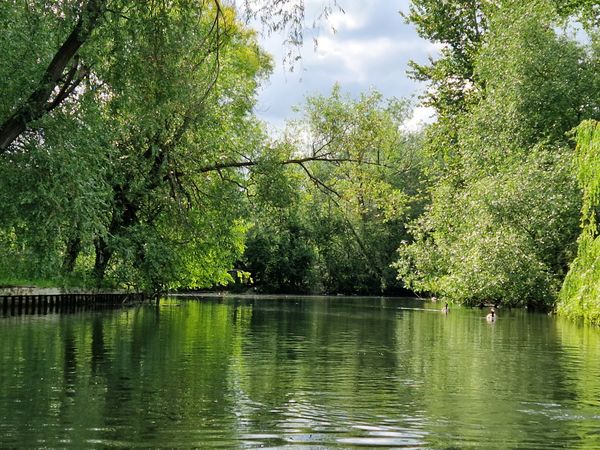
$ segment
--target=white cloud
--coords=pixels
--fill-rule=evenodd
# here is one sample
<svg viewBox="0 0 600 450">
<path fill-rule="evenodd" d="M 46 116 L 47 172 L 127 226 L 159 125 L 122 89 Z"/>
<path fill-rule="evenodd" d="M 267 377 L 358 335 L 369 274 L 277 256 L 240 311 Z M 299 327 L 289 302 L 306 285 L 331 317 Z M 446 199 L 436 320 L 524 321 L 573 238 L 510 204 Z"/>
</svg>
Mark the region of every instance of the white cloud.
<svg viewBox="0 0 600 450">
<path fill-rule="evenodd" d="M 386 59 L 386 55 L 394 54 L 396 51 L 394 44 L 390 39 L 381 37 L 367 40 L 358 40 L 354 39 L 342 41 L 327 37 L 320 40 L 317 50 L 317 59 L 328 64 L 340 64 L 338 71 L 344 74 L 344 79 L 353 79 L 360 82 L 364 82 L 368 83 L 369 68 L 374 63 Z"/>
<path fill-rule="evenodd" d="M 405 121 L 402 126 L 402 129 L 409 132 L 419 131 L 421 129 L 426 125 L 432 123 L 436 119 L 435 110 L 431 107 L 418 106 L 413 110 L 411 118 Z"/>
<path fill-rule="evenodd" d="M 329 25 L 328 30 L 330 34 L 337 34 L 338 32 L 351 31 L 360 29 L 366 26 L 367 22 L 367 18 L 363 15 L 358 14 L 356 11 L 349 11 L 345 13 L 337 12 L 330 15 L 327 20 Z"/>
<path fill-rule="evenodd" d="M 418 53 L 429 54 L 434 54 L 438 52 L 438 47 L 433 44 L 416 39 L 399 41 L 386 37 L 378 36 L 378 37 L 358 39 L 338 39 L 327 37 L 319 39 L 318 46 L 316 50 L 316 59 L 319 64 L 325 64 L 338 67 L 338 72 L 344 74 L 343 79 L 349 79 L 366 83 L 373 83 L 373 78 L 386 75 L 391 71 L 406 71 L 406 62 Z M 315 58 L 307 58 L 312 62 Z"/>
</svg>

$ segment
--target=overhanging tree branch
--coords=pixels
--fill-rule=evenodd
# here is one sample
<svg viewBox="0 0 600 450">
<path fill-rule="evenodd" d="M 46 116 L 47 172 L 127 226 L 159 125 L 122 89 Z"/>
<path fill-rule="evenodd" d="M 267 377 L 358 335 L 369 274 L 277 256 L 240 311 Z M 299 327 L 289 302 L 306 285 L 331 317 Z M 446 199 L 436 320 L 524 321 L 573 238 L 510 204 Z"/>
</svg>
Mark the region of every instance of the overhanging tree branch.
<svg viewBox="0 0 600 450">
<path fill-rule="evenodd" d="M 354 158 L 340 158 L 317 156 L 310 156 L 302 158 L 293 158 L 281 161 L 281 165 L 287 165 L 294 164 L 301 165 L 308 162 L 318 162 L 341 163 L 345 162 L 386 167 L 385 165 Z M 255 160 L 246 160 L 244 161 L 229 161 L 221 163 L 216 163 L 193 170 L 194 173 L 204 173 L 216 171 L 229 168 L 242 168 L 255 166 L 261 163 Z"/>
<path fill-rule="evenodd" d="M 55 54 L 52 60 L 46 69 L 37 87 L 30 95 L 16 110 L 11 116 L 0 125 L 0 154 L 5 153 L 13 142 L 25 131 L 31 122 L 39 119 L 67 98 L 73 91 L 75 87 L 72 83 L 78 69 L 71 67 L 65 78 L 64 86 L 59 87 L 66 67 L 77 60 L 76 56 L 79 49 L 90 37 L 106 7 L 107 0 L 88 0 L 78 20 L 70 34 Z M 51 97 L 56 88 L 59 88 L 59 95 L 51 101 Z"/>
</svg>

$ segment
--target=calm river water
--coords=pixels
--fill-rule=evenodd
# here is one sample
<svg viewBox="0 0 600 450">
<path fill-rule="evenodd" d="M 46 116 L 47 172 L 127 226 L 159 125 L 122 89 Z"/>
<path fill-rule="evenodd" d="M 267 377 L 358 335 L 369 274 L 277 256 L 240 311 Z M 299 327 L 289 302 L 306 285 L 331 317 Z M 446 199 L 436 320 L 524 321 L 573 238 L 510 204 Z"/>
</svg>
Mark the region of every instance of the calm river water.
<svg viewBox="0 0 600 450">
<path fill-rule="evenodd" d="M 58 315 L 0 316 L 0 447 L 119 447 L 324 448 L 389 447 L 430 448 L 600 448 L 600 331 L 544 315 L 502 310 L 496 324 L 484 321 L 486 311 L 453 308 L 447 316 L 438 311 L 442 305 L 407 299 L 371 298 L 230 298 L 165 299 L 158 308 L 147 305 L 131 309 Z"/>
</svg>

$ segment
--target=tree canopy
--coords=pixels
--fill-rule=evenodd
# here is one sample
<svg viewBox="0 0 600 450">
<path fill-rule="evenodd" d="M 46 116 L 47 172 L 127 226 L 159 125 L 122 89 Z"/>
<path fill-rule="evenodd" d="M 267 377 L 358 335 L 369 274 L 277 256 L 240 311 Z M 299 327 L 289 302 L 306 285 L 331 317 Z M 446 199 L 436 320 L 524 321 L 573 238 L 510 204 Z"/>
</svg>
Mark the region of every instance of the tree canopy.
<svg viewBox="0 0 600 450">
<path fill-rule="evenodd" d="M 433 15 L 423 32 L 446 39 L 450 49 L 465 58 L 472 69 L 469 84 L 461 86 L 460 108 L 448 109 L 447 91 L 437 88 L 438 79 L 432 79 L 433 101 L 440 118 L 427 130 L 426 145 L 435 165 L 429 169 L 431 203 L 412 226 L 414 241 L 402 247 L 397 265 L 401 277 L 414 289 L 444 296 L 455 301 L 473 304 L 489 301 L 519 305 L 552 307 L 562 281 L 574 254 L 580 198 L 572 172 L 572 144 L 566 134 L 583 119 L 598 115 L 596 55 L 594 47 L 586 47 L 556 29 L 558 15 L 550 2 L 515 3 L 484 4 L 448 2 L 464 13 L 468 11 L 480 17 L 477 22 L 485 25 L 485 31 L 477 35 L 468 53 L 455 50 L 457 41 L 445 14 Z M 457 74 L 446 69 L 441 81 L 453 83 Z M 450 57 L 446 51 L 440 62 Z M 413 21 L 422 19 L 413 13 Z"/>
<path fill-rule="evenodd" d="M 269 190 L 277 195 L 267 204 L 257 204 L 254 210 L 255 217 L 246 252 L 248 270 L 253 273 L 260 288 L 269 291 L 321 292 L 334 293 L 368 293 L 397 292 L 401 288 L 390 265 L 401 240 L 407 238 L 405 223 L 417 214 L 420 204 L 418 193 L 422 160 L 417 136 L 402 131 L 401 126 L 409 111 L 407 102 L 394 99 L 387 101 L 376 91 L 363 94 L 359 99 L 352 99 L 335 86 L 330 96 L 310 96 L 301 110 L 302 117 L 289 125 L 285 139 L 293 148 L 304 149 L 304 153 L 323 157 L 309 168 L 302 165 L 289 168 L 282 178 L 291 184 L 283 194 L 273 189 L 274 183 L 271 179 Z"/>
</svg>

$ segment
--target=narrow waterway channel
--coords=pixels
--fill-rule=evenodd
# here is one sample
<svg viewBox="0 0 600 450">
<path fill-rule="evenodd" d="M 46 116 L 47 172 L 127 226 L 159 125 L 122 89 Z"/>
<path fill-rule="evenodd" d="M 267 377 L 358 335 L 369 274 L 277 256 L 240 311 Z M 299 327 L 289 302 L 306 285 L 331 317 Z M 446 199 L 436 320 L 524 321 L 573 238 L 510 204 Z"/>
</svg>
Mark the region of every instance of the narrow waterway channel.
<svg viewBox="0 0 600 450">
<path fill-rule="evenodd" d="M 440 312 L 442 305 L 409 299 L 373 298 L 226 298 L 164 299 L 160 305 L 68 314 L 0 315 L 0 445 L 4 447 L 210 447 L 233 448 L 274 447 L 347 448 L 351 447 L 494 448 L 600 448 L 600 330 L 540 314 L 502 310 L 496 323 L 485 322 L 485 310 L 454 308 L 446 315 Z"/>
</svg>

